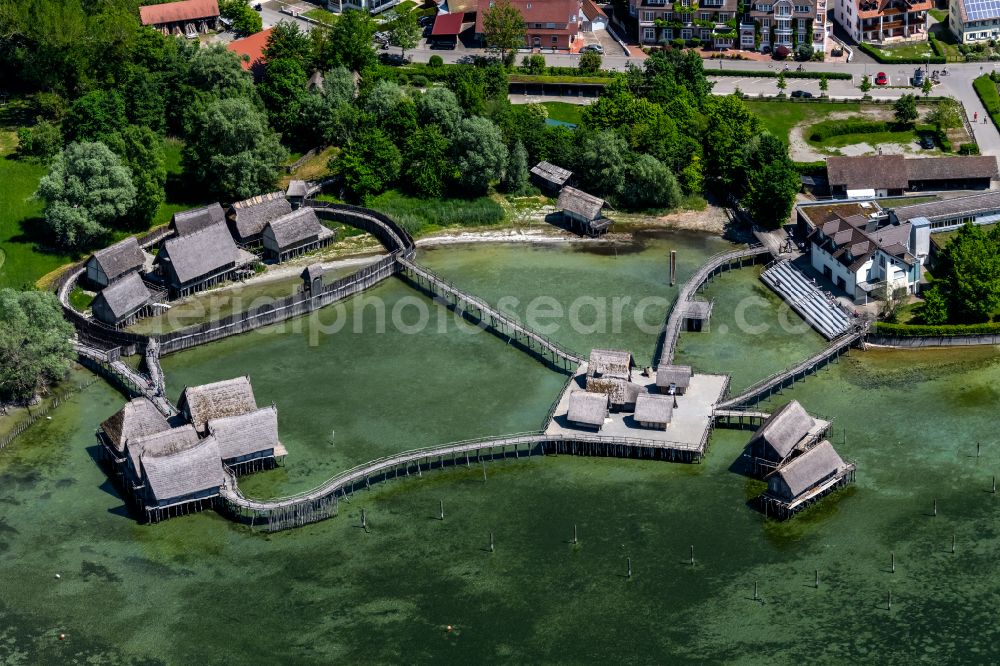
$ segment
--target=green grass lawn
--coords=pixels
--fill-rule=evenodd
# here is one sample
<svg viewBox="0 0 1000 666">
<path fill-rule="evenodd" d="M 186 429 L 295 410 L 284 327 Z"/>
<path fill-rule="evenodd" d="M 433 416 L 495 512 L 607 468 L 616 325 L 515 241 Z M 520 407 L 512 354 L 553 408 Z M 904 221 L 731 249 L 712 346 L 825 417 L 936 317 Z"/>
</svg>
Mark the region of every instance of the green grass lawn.
<svg viewBox="0 0 1000 666">
<path fill-rule="evenodd" d="M 463 226 L 485 226 L 501 223 L 505 218 L 505 212 L 500 204 L 488 197 L 481 197 L 473 199 L 440 199 L 428 200 L 408 196 L 394 190 L 390 190 L 366 202 L 366 206 L 389 215 L 411 234 L 416 235 L 426 233 L 446 227 Z"/>
<path fill-rule="evenodd" d="M 935 233 L 930 235 L 931 240 L 939 249 L 943 249 L 956 237 L 960 229 L 956 229 L 951 231 Z M 995 224 L 990 224 L 986 225 L 982 225 L 984 231 L 987 232 L 991 231 Z"/>
<path fill-rule="evenodd" d="M 909 58 L 917 59 L 934 56 L 935 54 L 927 41 L 880 47 L 877 50 L 881 52 L 884 57 Z"/>
<path fill-rule="evenodd" d="M 91 305 L 94 299 L 95 294 L 86 291 L 76 285 L 71 292 L 69 298 L 70 303 L 74 309 L 80 312 L 85 312 Z"/>
<path fill-rule="evenodd" d="M 823 119 L 833 112 L 858 112 L 862 108 L 860 103 L 809 102 L 775 101 L 755 100 L 746 102 L 747 106 L 760 118 L 765 128 L 786 143 L 791 129 L 798 124 L 806 121 Z"/>
<path fill-rule="evenodd" d="M 337 21 L 337 15 L 331 12 L 321 8 L 315 8 L 317 9 L 312 9 L 304 13 L 303 15 L 314 20 L 331 25 Z"/>
<path fill-rule="evenodd" d="M 930 9 L 929 12 L 932 17 L 939 22 L 946 22 L 948 15 L 947 11 L 939 9 Z"/>
<path fill-rule="evenodd" d="M 577 125 L 582 124 L 582 114 L 585 106 L 563 102 L 545 102 L 541 104 L 547 109 L 549 118 L 560 121 Z"/>
<path fill-rule="evenodd" d="M 831 137 L 818 142 L 807 138 L 810 145 L 822 148 L 840 148 L 851 145 L 865 143 L 874 148 L 881 144 L 891 143 L 907 145 L 916 142 L 919 134 L 913 129 L 899 131 L 891 131 L 868 133 L 848 134 Z"/>
</svg>

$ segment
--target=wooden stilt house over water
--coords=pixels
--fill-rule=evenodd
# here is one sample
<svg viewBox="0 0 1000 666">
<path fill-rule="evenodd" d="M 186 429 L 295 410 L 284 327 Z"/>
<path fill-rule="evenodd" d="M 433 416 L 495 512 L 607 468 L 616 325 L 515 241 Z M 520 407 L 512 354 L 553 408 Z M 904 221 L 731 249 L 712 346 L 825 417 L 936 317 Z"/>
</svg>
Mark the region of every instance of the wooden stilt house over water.
<svg viewBox="0 0 1000 666">
<path fill-rule="evenodd" d="M 137 272 L 132 272 L 125 277 L 102 289 L 92 302 L 91 308 L 94 318 L 110 326 L 119 327 L 131 325 L 149 312 L 152 299 L 152 294 Z"/>
<path fill-rule="evenodd" d="M 530 170 L 532 180 L 541 190 L 553 193 L 559 192 L 562 188 L 570 183 L 573 175 L 571 171 L 559 167 L 546 161 L 541 161 Z"/>
<path fill-rule="evenodd" d="M 660 394 L 677 395 L 684 395 L 690 385 L 691 378 L 693 374 L 692 367 L 684 365 L 666 365 L 657 367 L 656 378 L 656 384 Z"/>
<path fill-rule="evenodd" d="M 182 236 L 195 233 L 225 221 L 225 212 L 219 203 L 214 203 L 205 206 L 180 212 L 174 214 L 171 224 L 178 236 Z"/>
<path fill-rule="evenodd" d="M 225 481 L 225 475 L 217 442 L 213 437 L 198 440 L 194 446 L 157 453 L 150 452 L 142 454 L 141 463 L 145 481 L 143 496 L 144 508 L 148 522 L 155 522 L 171 516 L 192 512 L 213 505 Z"/>
<path fill-rule="evenodd" d="M 258 410 L 249 377 L 245 376 L 203 385 L 184 388 L 177 405 L 178 409 L 200 434 L 208 434 L 207 424 L 210 420 L 246 414 Z"/>
<path fill-rule="evenodd" d="M 112 245 L 96 252 L 86 261 L 86 278 L 90 285 L 99 288 L 105 287 L 122 278 L 132 273 L 138 273 L 143 270 L 147 261 L 147 256 L 138 243 L 135 237 L 128 237 Z"/>
<path fill-rule="evenodd" d="M 118 475 L 125 475 L 126 446 L 129 441 L 135 441 L 171 429 L 168 421 L 149 399 L 141 397 L 130 401 L 120 410 L 103 422 L 100 427 L 99 438 L 101 445 L 101 457 Z"/>
<path fill-rule="evenodd" d="M 635 407 L 634 420 L 640 427 L 653 429 L 666 430 L 672 418 L 673 406 L 673 397 L 664 395 L 643 394 L 638 396 Z"/>
<path fill-rule="evenodd" d="M 691 300 L 684 304 L 682 312 L 685 329 L 690 332 L 700 332 L 709 330 L 710 317 L 713 307 L 713 301 L 695 300 Z"/>
<path fill-rule="evenodd" d="M 600 430 L 609 412 L 609 399 L 605 393 L 594 393 L 586 391 L 575 390 L 570 393 L 567 420 L 570 424 L 579 427 L 596 430 Z"/>
<path fill-rule="evenodd" d="M 593 237 L 606 233 L 612 221 L 604 217 L 603 212 L 606 202 L 602 199 L 568 186 L 561 189 L 557 205 L 570 227 L 583 234 Z"/>
<path fill-rule="evenodd" d="M 759 476 L 766 475 L 780 465 L 799 455 L 818 442 L 830 427 L 827 422 L 814 419 L 797 401 L 792 400 L 769 416 L 753 435 L 748 446 L 753 463 L 754 473 Z"/>
<path fill-rule="evenodd" d="M 277 410 L 273 405 L 240 415 L 216 418 L 208 421 L 207 428 L 209 433 L 217 441 L 222 463 L 241 472 L 271 467 L 287 455 L 287 451 L 278 438 Z"/>
<path fill-rule="evenodd" d="M 329 245 L 334 239 L 335 233 L 322 225 L 312 208 L 300 208 L 269 222 L 263 229 L 262 236 L 265 257 L 280 262 Z"/>
<path fill-rule="evenodd" d="M 292 206 L 281 191 L 257 196 L 231 205 L 227 214 L 227 219 L 232 236 L 238 244 L 255 247 L 262 244 L 262 232 L 268 223 L 292 212 Z"/>
<path fill-rule="evenodd" d="M 121 469 L 125 492 L 140 509 L 144 506 L 146 485 L 142 461 L 144 455 L 163 455 L 196 446 L 200 440 L 198 434 L 191 425 L 183 425 L 144 436 L 127 439 L 125 446 L 125 454 Z"/>
<path fill-rule="evenodd" d="M 224 223 L 220 222 L 204 229 L 166 240 L 155 260 L 158 270 L 173 297 L 183 297 L 236 278 L 258 259 L 253 254 L 238 248 Z"/>
<path fill-rule="evenodd" d="M 593 349 L 588 360 L 586 379 L 586 390 L 590 392 L 602 393 L 608 396 L 610 408 L 614 411 L 630 411 L 634 410 L 638 395 L 645 392 L 645 388 L 632 383 L 632 370 L 635 366 L 634 360 L 630 352 L 618 350 Z"/>
<path fill-rule="evenodd" d="M 767 477 L 768 489 L 760 498 L 766 513 L 782 519 L 790 517 L 833 491 L 854 481 L 856 466 L 843 460 L 828 440 L 823 441 L 778 468 Z"/>
</svg>

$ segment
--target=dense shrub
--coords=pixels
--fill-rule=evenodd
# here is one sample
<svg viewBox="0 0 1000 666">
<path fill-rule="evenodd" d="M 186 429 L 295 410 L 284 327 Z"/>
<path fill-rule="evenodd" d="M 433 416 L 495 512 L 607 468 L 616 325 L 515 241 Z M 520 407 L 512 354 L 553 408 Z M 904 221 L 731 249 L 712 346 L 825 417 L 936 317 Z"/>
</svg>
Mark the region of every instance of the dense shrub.
<svg viewBox="0 0 1000 666">
<path fill-rule="evenodd" d="M 879 121 L 859 119 L 847 119 L 843 120 L 833 120 L 821 122 L 813 126 L 809 137 L 809 141 L 821 142 L 832 137 L 853 134 L 863 134 L 885 132 L 891 129 L 890 123 L 883 121 Z"/>
<path fill-rule="evenodd" d="M 818 79 L 825 74 L 828 80 L 849 80 L 852 78 L 851 74 L 845 72 L 793 71 L 784 71 L 785 77 L 789 79 Z M 712 76 L 734 76 L 756 78 L 765 78 L 767 77 L 776 78 L 779 73 L 771 70 L 734 70 L 730 69 L 718 70 L 714 69 L 706 73 Z"/>
<path fill-rule="evenodd" d="M 817 177 L 818 176 L 826 176 L 826 162 L 822 160 L 818 161 L 812 162 L 794 162 L 793 164 L 796 170 L 800 175 Z"/>
<path fill-rule="evenodd" d="M 381 195 L 368 199 L 366 205 L 390 216 L 411 234 L 418 234 L 429 227 L 468 226 L 486 226 L 501 223 L 504 219 L 504 209 L 495 201 L 487 197 L 471 199 L 445 199 L 435 200 L 433 206 L 428 206 L 426 200 L 403 195 L 395 191 L 389 191 Z"/>
<path fill-rule="evenodd" d="M 432 55 L 428 61 L 428 66 L 435 68 L 440 67 L 444 64 L 441 56 L 437 55 Z"/>
<path fill-rule="evenodd" d="M 875 333 L 881 335 L 907 337 L 942 336 L 991 335 L 1000 334 L 1000 322 L 989 322 L 977 324 L 961 325 L 926 325 L 894 324 L 879 322 L 875 326 Z"/>
<path fill-rule="evenodd" d="M 1000 119 L 1000 94 L 997 89 L 997 85 L 989 75 L 982 75 L 974 80 L 974 88 L 994 124 L 998 126 L 997 124 Z"/>
<path fill-rule="evenodd" d="M 959 146 L 958 153 L 961 155 L 976 155 L 980 154 L 979 148 L 977 144 L 973 143 L 964 143 Z"/>
</svg>

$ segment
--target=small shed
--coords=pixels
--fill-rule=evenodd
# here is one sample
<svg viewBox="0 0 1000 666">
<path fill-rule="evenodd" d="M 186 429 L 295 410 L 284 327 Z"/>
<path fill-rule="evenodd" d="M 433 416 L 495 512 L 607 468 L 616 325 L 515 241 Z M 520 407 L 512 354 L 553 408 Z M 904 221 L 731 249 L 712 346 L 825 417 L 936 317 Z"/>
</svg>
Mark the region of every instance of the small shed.
<svg viewBox="0 0 1000 666">
<path fill-rule="evenodd" d="M 312 264 L 305 268 L 300 275 L 303 281 L 303 291 L 311 295 L 315 295 L 323 292 L 324 288 L 323 279 L 325 274 L 325 270 L 322 265 L 318 264 Z"/>
<path fill-rule="evenodd" d="M 321 224 L 313 209 L 305 206 L 269 222 L 263 229 L 262 236 L 265 257 L 280 262 L 329 245 L 334 239 L 335 233 Z"/>
<path fill-rule="evenodd" d="M 592 0 L 583 0 L 582 5 L 582 12 L 585 20 L 582 23 L 582 30 L 586 32 L 606 30 L 608 26 L 608 15 Z"/>
<path fill-rule="evenodd" d="M 179 236 L 195 233 L 214 225 L 225 221 L 225 212 L 220 204 L 216 202 L 205 206 L 180 212 L 174 214 L 171 225 Z"/>
<path fill-rule="evenodd" d="M 559 191 L 571 181 L 573 173 L 570 171 L 546 161 L 542 161 L 530 169 L 532 181 L 542 190 L 554 193 Z"/>
<path fill-rule="evenodd" d="M 133 272 L 101 290 L 94 299 L 91 305 L 91 309 L 95 319 L 110 326 L 119 327 L 130 326 L 148 312 L 152 295 L 138 273 Z"/>
<path fill-rule="evenodd" d="M 199 440 L 193 447 L 158 455 L 147 453 L 142 455 L 141 462 L 145 483 L 144 502 L 148 518 L 155 521 L 167 514 L 165 510 L 179 511 L 185 505 L 202 502 L 217 497 L 226 480 L 217 441 L 212 437 Z"/>
<path fill-rule="evenodd" d="M 749 446 L 752 457 L 761 462 L 770 463 L 770 468 L 787 459 L 796 447 L 816 427 L 816 421 L 796 400 L 792 400 L 769 416 L 751 438 Z"/>
<path fill-rule="evenodd" d="M 119 463 L 123 462 L 127 442 L 159 433 L 170 429 L 170 425 L 165 416 L 146 397 L 140 397 L 127 402 L 123 408 L 101 423 L 100 430 L 103 436 L 104 452 L 113 461 Z"/>
<path fill-rule="evenodd" d="M 185 387 L 177 404 L 178 409 L 195 428 L 198 432 L 205 433 L 207 424 L 210 420 L 230 416 L 235 416 L 257 411 L 257 406 L 249 376 L 244 376 L 198 386 Z"/>
<path fill-rule="evenodd" d="M 655 429 L 665 430 L 672 419 L 673 403 L 673 397 L 664 395 L 655 395 L 646 393 L 638 396 L 635 407 L 634 419 L 641 427 Z"/>
<path fill-rule="evenodd" d="M 292 207 L 284 193 L 279 191 L 257 196 L 233 204 L 228 208 L 227 219 L 231 234 L 237 243 L 247 246 L 259 246 L 262 241 L 262 233 L 265 226 L 270 222 L 292 212 Z"/>
<path fill-rule="evenodd" d="M 609 413 L 609 400 L 607 394 L 577 390 L 570 392 L 567 420 L 570 424 L 591 429 L 599 430 L 602 426 Z"/>
<path fill-rule="evenodd" d="M 291 180 L 286 189 L 285 195 L 291 204 L 293 208 L 297 208 L 302 205 L 308 191 L 308 187 L 306 181 L 302 180 Z"/>
<path fill-rule="evenodd" d="M 455 12 L 453 13 L 438 13 L 433 24 L 429 41 L 436 48 L 453 48 L 457 47 L 458 37 L 463 30 L 464 12 Z"/>
<path fill-rule="evenodd" d="M 269 406 L 248 413 L 208 420 L 208 431 L 217 441 L 222 462 L 231 467 L 236 466 L 244 471 L 248 469 L 269 464 L 287 455 L 287 451 L 278 439 L 278 428 L 277 413 L 275 406 Z"/>
<path fill-rule="evenodd" d="M 693 372 L 691 366 L 681 365 L 665 365 L 657 367 L 656 378 L 656 384 L 658 389 L 661 394 L 676 395 L 684 395 L 689 387 Z"/>
<path fill-rule="evenodd" d="M 128 274 L 142 271 L 146 261 L 146 256 L 135 237 L 130 236 L 112 245 L 95 252 L 86 262 L 86 278 L 89 283 L 98 288 L 104 287 Z"/>
<path fill-rule="evenodd" d="M 606 233 L 612 221 L 603 216 L 603 210 L 606 204 L 604 200 L 572 187 L 566 185 L 560 192 L 557 205 L 570 227 L 586 235 L 593 237 Z"/>
<path fill-rule="evenodd" d="M 700 332 L 709 330 L 710 317 L 713 307 L 713 302 L 696 299 L 688 301 L 683 304 L 682 311 L 683 323 L 686 330 L 690 332 Z"/>
</svg>

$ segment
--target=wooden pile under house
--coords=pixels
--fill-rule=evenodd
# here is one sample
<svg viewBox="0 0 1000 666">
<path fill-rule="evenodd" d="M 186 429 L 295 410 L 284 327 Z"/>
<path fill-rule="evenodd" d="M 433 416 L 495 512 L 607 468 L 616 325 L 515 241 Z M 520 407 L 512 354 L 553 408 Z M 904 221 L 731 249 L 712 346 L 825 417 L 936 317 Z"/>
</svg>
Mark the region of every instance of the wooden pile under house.
<svg viewBox="0 0 1000 666">
<path fill-rule="evenodd" d="M 570 182 L 573 176 L 572 172 L 568 170 L 557 166 L 546 161 L 542 161 L 530 169 L 531 179 L 542 190 L 554 193 L 559 191 Z"/>
<path fill-rule="evenodd" d="M 647 394 L 638 395 L 635 407 L 634 420 L 640 427 L 653 429 L 666 430 L 672 418 L 673 406 L 673 396 Z"/>
<path fill-rule="evenodd" d="M 254 255 L 237 247 L 225 223 L 220 222 L 195 232 L 166 240 L 156 258 L 158 269 L 173 297 L 183 297 L 217 285 L 235 278 L 249 265 L 258 260 Z"/>
<path fill-rule="evenodd" d="M 149 257 L 140 247 L 136 238 L 131 236 L 98 251 L 89 257 L 86 263 L 85 278 L 90 285 L 99 289 L 105 287 L 130 274 L 143 271 Z"/>
<path fill-rule="evenodd" d="M 177 408 L 200 434 L 208 434 L 207 425 L 210 420 L 246 414 L 258 410 L 249 376 L 244 376 L 202 385 L 185 387 L 177 404 Z"/>
<path fill-rule="evenodd" d="M 153 295 L 143 281 L 138 273 L 133 272 L 101 290 L 93 300 L 91 307 L 94 318 L 110 326 L 119 327 L 129 326 L 150 312 Z"/>
<path fill-rule="evenodd" d="M 760 498 L 764 511 L 768 515 L 783 519 L 791 516 L 817 501 L 824 496 L 854 481 L 856 465 L 843 460 L 829 441 L 824 440 L 815 446 L 777 468 L 767 477 L 768 489 Z"/>
<path fill-rule="evenodd" d="M 148 522 L 155 522 L 177 515 L 181 515 L 212 506 L 226 480 L 218 444 L 212 436 L 199 440 L 192 446 L 158 452 L 146 452 L 140 457 L 144 478 L 143 506 Z"/>
<path fill-rule="evenodd" d="M 567 186 L 562 188 L 558 197 L 557 208 L 561 210 L 570 227 L 588 236 L 595 237 L 606 232 L 612 221 L 604 217 L 603 210 L 606 204 L 604 200 L 572 187 Z"/>
<path fill-rule="evenodd" d="M 656 376 L 656 383 L 658 390 L 661 394 L 674 395 L 684 395 L 689 387 L 693 373 L 691 366 L 683 365 L 662 365 L 657 367 Z"/>
<path fill-rule="evenodd" d="M 308 191 L 308 186 L 305 180 L 291 180 L 286 188 L 285 195 L 287 199 L 291 204 L 294 209 L 300 207 L 306 196 Z"/>
<path fill-rule="evenodd" d="M 609 397 L 604 393 L 595 393 L 579 390 L 575 390 L 570 392 L 567 416 L 567 421 L 573 425 L 589 429 L 600 430 L 609 413 Z"/>
<path fill-rule="evenodd" d="M 633 411 L 638 395 L 645 392 L 645 388 L 632 383 L 632 370 L 635 366 L 634 360 L 630 352 L 621 350 L 593 349 L 589 357 L 586 378 L 586 390 L 590 392 L 604 393 L 608 396 L 610 407 L 613 411 Z"/>
<path fill-rule="evenodd" d="M 259 246 L 262 242 L 262 232 L 268 223 L 292 212 L 292 206 L 281 191 L 257 196 L 233 204 L 229 207 L 227 218 L 231 234 L 237 243 L 246 246 Z"/>
<path fill-rule="evenodd" d="M 748 445 L 749 452 L 753 462 L 754 475 L 764 476 L 783 463 L 802 453 L 822 438 L 829 426 L 828 422 L 815 420 L 796 400 L 792 400 L 769 416 L 755 432 Z"/>
<path fill-rule="evenodd" d="M 317 263 L 308 266 L 299 274 L 303 282 L 303 291 L 311 295 L 321 294 L 324 290 L 324 281 L 325 270 L 322 265 Z"/>
<path fill-rule="evenodd" d="M 269 406 L 248 413 L 211 419 L 207 424 L 208 432 L 217 442 L 223 464 L 241 473 L 271 467 L 288 453 L 279 440 L 277 413 L 275 406 Z"/>
<path fill-rule="evenodd" d="M 225 222 L 225 212 L 220 204 L 216 202 L 205 206 L 175 213 L 172 219 L 171 226 L 178 236 L 182 236 L 195 233 L 217 224 Z"/>
<path fill-rule="evenodd" d="M 261 233 L 266 258 L 280 262 L 329 245 L 335 239 L 335 233 L 321 224 L 313 209 L 308 207 L 299 209 L 268 222 Z"/>
<path fill-rule="evenodd" d="M 153 404 L 148 398 L 140 397 L 127 402 L 123 408 L 101 423 L 99 433 L 101 458 L 119 475 L 125 475 L 126 449 L 127 443 L 171 429 L 167 419 Z"/>
</svg>

